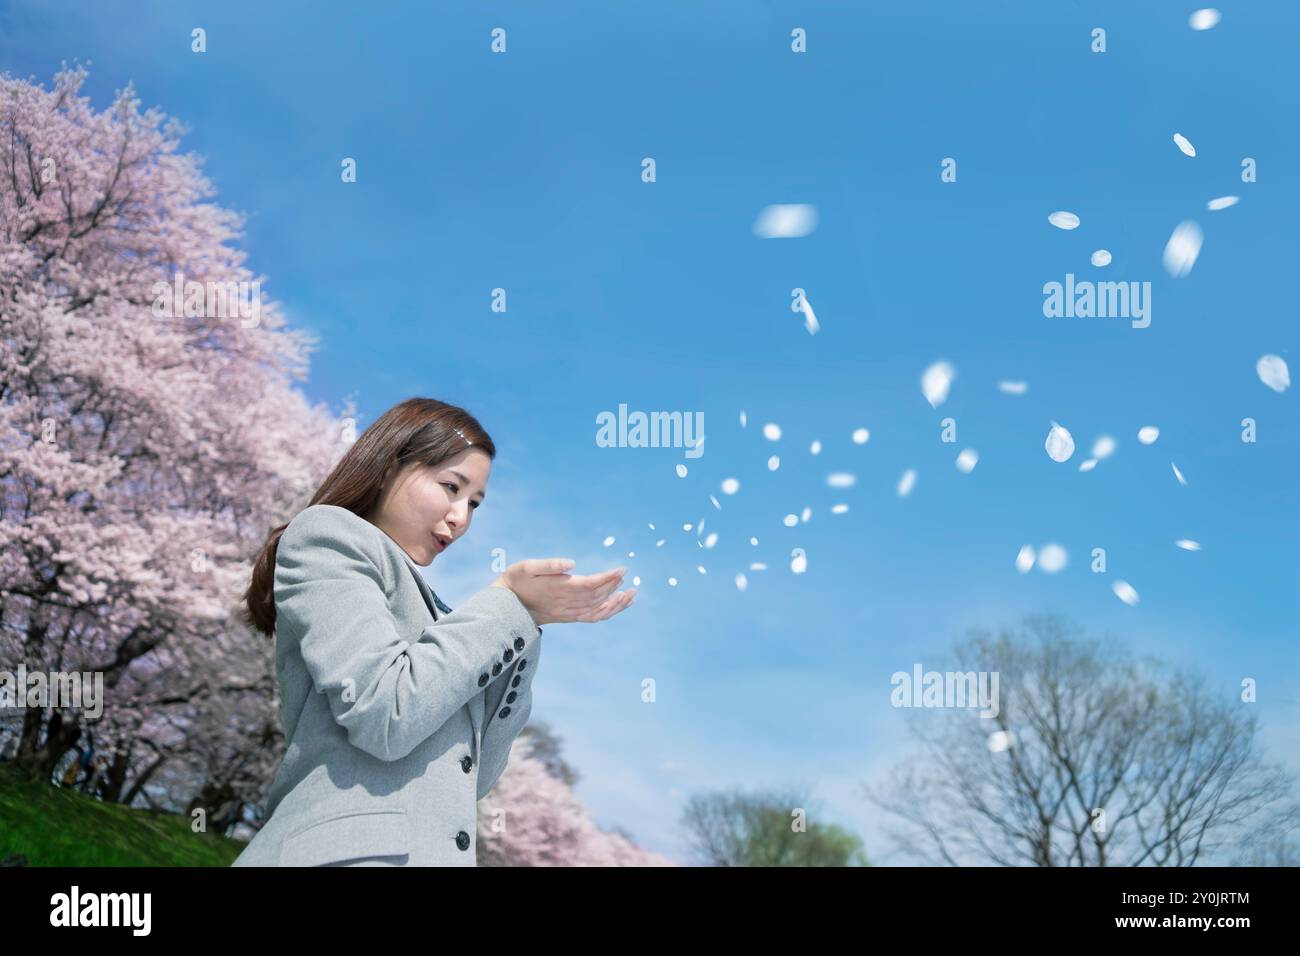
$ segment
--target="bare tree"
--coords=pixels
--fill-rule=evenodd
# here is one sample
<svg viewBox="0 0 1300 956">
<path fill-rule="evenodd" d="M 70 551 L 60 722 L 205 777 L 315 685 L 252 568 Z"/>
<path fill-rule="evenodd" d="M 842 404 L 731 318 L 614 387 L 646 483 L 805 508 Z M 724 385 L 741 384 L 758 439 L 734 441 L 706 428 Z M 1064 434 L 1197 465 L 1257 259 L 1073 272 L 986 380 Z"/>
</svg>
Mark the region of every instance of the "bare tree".
<svg viewBox="0 0 1300 956">
<path fill-rule="evenodd" d="M 1148 659 L 1137 660 L 1114 643 L 1087 640 L 1056 616 L 1027 617 L 1021 631 L 976 632 L 953 650 L 954 670 L 999 673 L 999 698 L 996 717 L 981 717 L 978 710 L 947 708 L 908 711 L 909 730 L 921 744 L 921 752 L 895 769 L 889 781 L 880 787 L 863 786 L 866 797 L 896 818 L 889 834 L 902 854 L 949 865 L 1122 866 L 1183 866 L 1220 861 L 1245 845 L 1282 844 L 1300 825 L 1292 777 L 1281 767 L 1267 763 L 1255 745 L 1255 704 L 1207 688 L 1204 680 Z"/>
</svg>

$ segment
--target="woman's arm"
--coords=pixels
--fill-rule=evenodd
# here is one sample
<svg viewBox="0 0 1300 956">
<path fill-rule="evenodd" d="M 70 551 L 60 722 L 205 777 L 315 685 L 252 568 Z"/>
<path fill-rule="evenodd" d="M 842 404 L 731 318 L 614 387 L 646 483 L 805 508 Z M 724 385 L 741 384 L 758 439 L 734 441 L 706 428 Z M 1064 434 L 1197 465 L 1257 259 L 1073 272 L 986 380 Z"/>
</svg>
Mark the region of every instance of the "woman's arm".
<svg viewBox="0 0 1300 956">
<path fill-rule="evenodd" d="M 486 720 L 481 739 L 479 772 L 477 779 L 477 799 L 483 799 L 495 783 L 507 764 L 512 743 L 527 722 L 532 706 L 531 683 L 540 659 L 541 630 L 539 626 L 537 639 L 522 653 L 518 655 L 512 665 L 497 682 L 488 687 L 485 695 L 486 709 Z"/>
<path fill-rule="evenodd" d="M 523 656 L 532 668 L 540 630 L 516 595 L 507 588 L 487 587 L 460 604 L 454 612 L 425 627 L 415 642 L 405 640 L 399 633 L 385 594 L 384 562 L 378 553 L 379 541 L 355 524 L 357 516 L 333 508 L 307 509 L 292 521 L 278 543 L 275 583 L 278 634 L 296 640 L 316 690 L 325 694 L 336 721 L 347 731 L 349 742 L 380 760 L 401 760 L 486 687 L 515 671 L 509 664 Z"/>
</svg>

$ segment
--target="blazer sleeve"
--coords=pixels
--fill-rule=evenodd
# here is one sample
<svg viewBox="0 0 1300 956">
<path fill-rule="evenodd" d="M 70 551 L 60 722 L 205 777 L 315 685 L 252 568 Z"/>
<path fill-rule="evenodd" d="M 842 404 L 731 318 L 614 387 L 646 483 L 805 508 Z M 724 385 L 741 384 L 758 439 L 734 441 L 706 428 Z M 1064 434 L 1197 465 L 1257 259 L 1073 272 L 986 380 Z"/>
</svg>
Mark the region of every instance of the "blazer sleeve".
<svg viewBox="0 0 1300 956">
<path fill-rule="evenodd" d="M 477 799 L 483 799 L 498 779 L 507 764 L 513 742 L 527 722 L 532 706 L 531 683 L 540 659 L 542 629 L 539 625 L 537 639 L 516 658 L 514 663 L 501 679 L 488 687 L 485 694 L 486 720 L 482 734 L 479 771 L 477 779 Z"/>
<path fill-rule="evenodd" d="M 300 653 L 317 691 L 326 695 L 335 720 L 346 730 L 350 743 L 385 762 L 403 758 L 494 681 L 515 670 L 505 666 L 518 656 L 530 659 L 540 631 L 514 592 L 502 587 L 486 587 L 461 603 L 455 611 L 424 627 L 415 640 L 404 639 L 387 603 L 384 566 L 378 540 L 355 522 L 364 520 L 341 509 L 323 509 L 312 514 L 305 511 L 286 529 L 278 544 L 276 578 L 277 630 L 298 636 Z"/>
</svg>

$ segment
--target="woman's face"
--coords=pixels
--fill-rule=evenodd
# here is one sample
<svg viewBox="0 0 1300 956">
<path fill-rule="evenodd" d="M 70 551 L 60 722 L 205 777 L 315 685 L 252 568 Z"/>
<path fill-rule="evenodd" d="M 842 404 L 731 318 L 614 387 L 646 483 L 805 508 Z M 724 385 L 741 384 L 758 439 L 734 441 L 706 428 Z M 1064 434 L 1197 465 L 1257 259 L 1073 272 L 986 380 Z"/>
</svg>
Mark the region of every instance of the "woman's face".
<svg viewBox="0 0 1300 956">
<path fill-rule="evenodd" d="M 387 480 L 376 507 L 366 517 L 391 537 L 417 565 L 428 566 L 440 552 L 468 531 L 474 511 L 483 501 L 491 464 L 489 456 L 480 449 L 468 448 L 434 467 L 415 462 Z"/>
</svg>

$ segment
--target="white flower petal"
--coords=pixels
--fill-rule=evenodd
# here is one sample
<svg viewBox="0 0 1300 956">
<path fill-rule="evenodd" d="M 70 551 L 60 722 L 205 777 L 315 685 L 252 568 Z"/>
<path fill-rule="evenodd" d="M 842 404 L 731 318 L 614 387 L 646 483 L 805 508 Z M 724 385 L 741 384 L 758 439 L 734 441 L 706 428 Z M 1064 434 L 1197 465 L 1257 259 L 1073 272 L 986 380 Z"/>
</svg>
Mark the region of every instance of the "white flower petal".
<svg viewBox="0 0 1300 956">
<path fill-rule="evenodd" d="M 960 452 L 955 462 L 955 465 L 959 471 L 969 474 L 974 468 L 978 461 L 978 454 L 976 450 L 967 448 Z"/>
<path fill-rule="evenodd" d="M 831 509 L 832 513 L 837 514 L 846 513 L 849 509 L 849 504 L 838 503 L 833 505 Z"/>
<path fill-rule="evenodd" d="M 790 567 L 791 571 L 796 574 L 806 573 L 807 565 L 806 553 L 801 549 L 797 548 L 792 551 L 792 559 Z"/>
<path fill-rule="evenodd" d="M 822 443 L 818 440 L 814 440 L 810 446 L 810 452 L 812 455 L 816 455 L 820 453 L 822 449 Z"/>
<path fill-rule="evenodd" d="M 1143 426 L 1139 430 L 1137 435 L 1139 442 L 1145 445 L 1153 444 L 1157 439 L 1159 435 L 1159 428 L 1155 426 Z"/>
<path fill-rule="evenodd" d="M 868 441 L 870 436 L 869 429 L 862 427 L 855 430 L 852 434 L 852 441 L 857 444 L 862 444 Z"/>
<path fill-rule="evenodd" d="M 1188 139 L 1181 134 L 1176 132 L 1172 138 L 1182 152 L 1186 155 L 1191 157 L 1195 157 L 1196 153 L 1195 149 Z"/>
<path fill-rule="evenodd" d="M 1065 462 L 1073 455 L 1075 448 L 1075 443 L 1069 431 L 1053 421 L 1045 442 L 1045 447 L 1049 457 L 1058 462 Z"/>
<path fill-rule="evenodd" d="M 807 297 L 803 296 L 800 303 L 801 309 L 805 317 L 805 328 L 810 335 L 814 335 L 819 331 L 820 327 Z"/>
<path fill-rule="evenodd" d="M 1068 555 L 1065 549 L 1058 544 L 1053 543 L 1044 546 L 1039 550 L 1037 561 L 1039 568 L 1046 573 L 1056 573 L 1063 569 L 1068 563 Z"/>
<path fill-rule="evenodd" d="M 916 480 L 917 474 L 914 469 L 908 469 L 903 474 L 897 486 L 897 494 L 901 497 L 905 497 L 909 495 L 913 489 Z"/>
<path fill-rule="evenodd" d="M 1257 374 L 1263 384 L 1280 393 L 1285 391 L 1290 385 L 1289 369 L 1286 362 L 1278 355 L 1266 354 L 1259 359 L 1256 366 Z"/>
<path fill-rule="evenodd" d="M 1078 216 L 1072 212 L 1066 211 L 1055 211 L 1049 215 L 1048 220 L 1051 224 L 1061 229 L 1070 230 L 1077 228 L 1080 224 L 1080 220 Z"/>
<path fill-rule="evenodd" d="M 1024 574 L 1028 573 L 1032 568 L 1036 559 L 1036 551 L 1031 545 L 1027 544 L 1020 549 L 1015 562 L 1016 569 L 1019 573 Z"/>
<path fill-rule="evenodd" d="M 1107 249 L 1098 249 L 1091 254 L 1091 264 L 1096 267 L 1105 267 L 1112 263 L 1112 255 Z"/>
<path fill-rule="evenodd" d="M 739 414 L 740 423 L 742 428 L 747 427 L 747 416 L 746 411 L 742 409 Z"/>
<path fill-rule="evenodd" d="M 1135 589 L 1127 582 L 1123 580 L 1116 580 L 1112 586 L 1113 592 L 1125 603 L 1131 606 L 1136 606 L 1139 602 L 1140 598 Z"/>
<path fill-rule="evenodd" d="M 994 731 L 988 736 L 987 745 L 989 750 L 995 753 L 1004 752 L 1012 746 L 1014 742 L 1014 734 L 1006 731 Z"/>
<path fill-rule="evenodd" d="M 677 586 L 678 580 L 674 577 L 668 577 L 668 584 L 673 587 Z"/>
<path fill-rule="evenodd" d="M 1197 551 L 1201 550 L 1201 546 L 1199 542 L 1189 539 L 1180 539 L 1174 542 L 1181 549 L 1189 551 Z"/>
<path fill-rule="evenodd" d="M 1202 31 L 1210 29 L 1220 23 L 1221 15 L 1217 9 L 1211 8 L 1204 8 L 1194 11 L 1189 18 L 1189 25 L 1193 30 Z"/>
<path fill-rule="evenodd" d="M 765 438 L 771 441 L 776 441 L 780 439 L 781 435 L 781 430 L 778 424 L 772 423 L 766 423 L 763 428 L 763 434 Z"/>
<path fill-rule="evenodd" d="M 1176 478 L 1181 486 L 1187 486 L 1187 481 L 1177 466 L 1171 461 L 1171 467 Z"/>
<path fill-rule="evenodd" d="M 788 527 L 794 527 L 798 522 L 798 516 L 792 513 L 786 515 L 783 520 L 783 524 Z"/>
<path fill-rule="evenodd" d="M 947 361 L 939 361 L 928 367 L 923 374 L 921 380 L 921 387 L 925 398 L 931 404 L 932 408 L 936 408 L 945 401 L 948 396 L 952 381 L 955 376 L 955 369 Z"/>
<path fill-rule="evenodd" d="M 816 206 L 809 204 L 774 204 L 765 207 L 759 214 L 752 227 L 755 234 L 763 238 L 796 238 L 805 236 L 816 228 L 818 217 Z"/>
<path fill-rule="evenodd" d="M 676 464 L 676 472 L 679 478 L 683 478 L 687 476 L 688 470 L 686 466 L 682 464 Z"/>
<path fill-rule="evenodd" d="M 1009 381 L 1003 380 L 998 383 L 998 389 L 1007 394 L 1021 395 L 1025 394 L 1027 390 L 1027 383 L 1022 381 Z"/>
<path fill-rule="evenodd" d="M 1088 472 L 1094 469 L 1098 463 L 1098 459 L 1094 458 L 1088 458 L 1080 463 L 1079 470 L 1081 472 Z"/>
<path fill-rule="evenodd" d="M 828 475 L 826 480 L 829 487 L 850 487 L 856 484 L 856 476 L 851 473 L 836 472 Z"/>
<path fill-rule="evenodd" d="M 615 536 L 607 536 L 603 542 L 604 547 L 608 547 L 615 543 Z"/>
<path fill-rule="evenodd" d="M 773 455 L 767 460 L 767 466 L 770 471 L 774 471 L 778 470 L 780 464 L 780 460 L 779 456 Z"/>
<path fill-rule="evenodd" d="M 1239 202 L 1239 197 L 1234 195 L 1229 195 L 1209 200 L 1207 204 L 1207 209 L 1211 211 L 1218 211 L 1233 206 Z"/>
<path fill-rule="evenodd" d="M 720 487 L 723 492 L 728 495 L 733 495 L 739 490 L 739 481 L 734 476 L 723 480 Z"/>
<path fill-rule="evenodd" d="M 1172 277 L 1183 277 L 1189 274 L 1197 259 L 1203 242 L 1203 232 L 1195 221 L 1185 220 L 1176 227 L 1166 245 L 1163 255 L 1163 265 Z"/>
<path fill-rule="evenodd" d="M 742 573 L 737 573 L 735 577 L 735 584 L 738 590 L 745 591 L 747 587 L 747 577 Z"/>
<path fill-rule="evenodd" d="M 1099 460 L 1109 457 L 1114 451 L 1116 447 L 1116 443 L 1112 436 L 1106 435 L 1101 435 L 1095 442 L 1092 451 L 1092 456 Z"/>
</svg>

